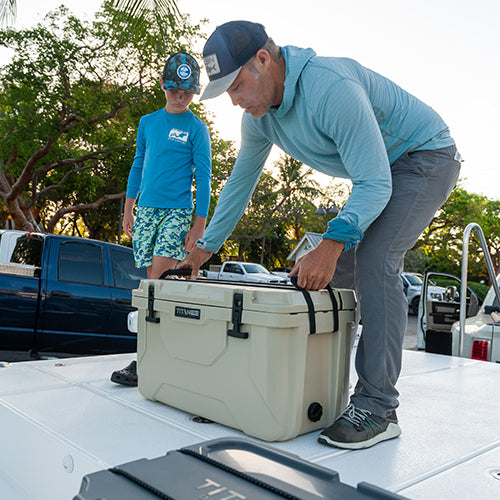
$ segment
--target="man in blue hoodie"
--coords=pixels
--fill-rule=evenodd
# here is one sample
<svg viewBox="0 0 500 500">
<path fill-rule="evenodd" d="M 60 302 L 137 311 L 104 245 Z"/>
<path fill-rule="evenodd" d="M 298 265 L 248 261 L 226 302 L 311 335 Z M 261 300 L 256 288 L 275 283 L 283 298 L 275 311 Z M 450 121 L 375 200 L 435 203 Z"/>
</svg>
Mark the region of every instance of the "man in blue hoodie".
<svg viewBox="0 0 500 500">
<path fill-rule="evenodd" d="M 446 124 L 434 110 L 389 80 L 350 59 L 317 56 L 313 50 L 289 46 L 278 48 L 261 25 L 244 21 L 233 21 L 218 27 L 204 46 L 204 61 L 210 81 L 201 99 L 216 97 L 226 91 L 234 104 L 244 109 L 241 147 L 232 173 L 222 191 L 215 212 L 203 237 L 178 267 L 191 268 L 195 278 L 199 268 L 227 239 L 247 206 L 273 143 L 298 160 L 328 175 L 352 179 L 352 193 L 336 219 L 331 220 L 320 244 L 297 261 L 290 274 L 298 276 L 298 285 L 309 290 L 320 290 L 333 278 L 333 286 L 355 288 L 359 298 L 363 329 L 356 355 L 357 384 L 349 405 L 339 418 L 319 435 L 318 440 L 327 445 L 350 449 L 367 448 L 381 441 L 397 437 L 401 433 L 396 414 L 399 394 L 395 386 L 401 370 L 402 347 L 408 310 L 400 276 L 406 251 L 411 248 L 456 184 L 460 168 L 460 158 Z"/>
</svg>

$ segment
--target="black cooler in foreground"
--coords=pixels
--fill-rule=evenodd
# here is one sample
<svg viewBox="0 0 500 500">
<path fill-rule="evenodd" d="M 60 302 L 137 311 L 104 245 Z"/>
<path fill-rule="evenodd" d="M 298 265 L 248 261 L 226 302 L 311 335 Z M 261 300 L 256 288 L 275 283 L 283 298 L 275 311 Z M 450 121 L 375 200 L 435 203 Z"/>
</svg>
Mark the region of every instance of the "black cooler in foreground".
<svg viewBox="0 0 500 500">
<path fill-rule="evenodd" d="M 127 463 L 110 469 L 88 474 L 83 478 L 79 494 L 73 500 L 144 500 L 161 498 L 171 500 L 272 500 L 282 498 L 297 500 L 341 499 L 346 500 L 394 500 L 404 498 L 363 481 L 356 488 L 340 482 L 337 472 L 325 468 L 300 459 L 296 456 L 267 446 L 240 439 L 216 439 L 169 452 L 166 456 L 150 460 L 143 459 Z"/>
</svg>

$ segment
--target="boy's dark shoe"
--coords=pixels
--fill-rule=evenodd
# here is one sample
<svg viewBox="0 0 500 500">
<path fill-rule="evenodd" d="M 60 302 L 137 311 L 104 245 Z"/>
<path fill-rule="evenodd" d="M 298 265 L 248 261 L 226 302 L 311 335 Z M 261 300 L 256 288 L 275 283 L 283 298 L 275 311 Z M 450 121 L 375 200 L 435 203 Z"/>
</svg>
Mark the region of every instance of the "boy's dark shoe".
<svg viewBox="0 0 500 500">
<path fill-rule="evenodd" d="M 361 449 L 370 447 L 382 441 L 392 439 L 397 437 L 401 434 L 401 430 L 396 420 L 393 420 L 373 415 L 370 411 L 357 408 L 351 403 L 337 420 L 329 427 L 323 430 L 318 437 L 319 442 L 327 445 L 347 449 Z"/>
<path fill-rule="evenodd" d="M 111 376 L 111 381 L 121 385 L 132 386 L 137 386 L 138 384 L 137 367 L 137 363 L 134 359 L 129 365 L 124 368 L 120 370 L 114 371 Z"/>
</svg>

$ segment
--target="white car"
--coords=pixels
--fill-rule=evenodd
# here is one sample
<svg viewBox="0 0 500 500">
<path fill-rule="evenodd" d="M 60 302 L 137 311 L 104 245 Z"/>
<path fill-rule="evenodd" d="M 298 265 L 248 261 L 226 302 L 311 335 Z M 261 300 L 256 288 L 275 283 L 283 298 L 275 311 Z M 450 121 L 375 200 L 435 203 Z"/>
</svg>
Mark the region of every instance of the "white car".
<svg viewBox="0 0 500 500">
<path fill-rule="evenodd" d="M 408 304 L 414 314 L 418 314 L 419 305 L 423 281 L 423 277 L 420 273 L 403 272 L 401 275 L 404 291 L 408 301 Z M 445 291 L 445 288 L 431 284 L 428 288 L 428 300 L 443 300 Z"/>
<path fill-rule="evenodd" d="M 291 269 L 290 267 L 282 267 L 278 268 L 271 269 L 271 273 L 277 276 L 278 276 L 284 280 L 286 284 L 291 284 L 291 281 L 288 275 L 290 273 Z"/>
<path fill-rule="evenodd" d="M 500 309 L 498 300 L 493 285 L 489 290 L 481 307 L 477 315 L 467 318 L 465 322 L 463 345 L 463 353 L 464 357 L 493 362 L 500 363 Z M 459 356 L 459 335 L 460 323 L 456 322 L 451 326 L 452 338 L 452 355 Z M 497 277 L 497 282 L 500 287 L 500 273 Z"/>
</svg>

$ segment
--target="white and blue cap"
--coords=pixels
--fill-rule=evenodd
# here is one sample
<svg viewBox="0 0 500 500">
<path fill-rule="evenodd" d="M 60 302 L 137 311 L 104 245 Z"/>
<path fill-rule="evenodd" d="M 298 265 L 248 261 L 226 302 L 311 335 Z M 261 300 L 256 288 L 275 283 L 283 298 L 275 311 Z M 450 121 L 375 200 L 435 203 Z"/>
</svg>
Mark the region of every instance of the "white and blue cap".
<svg viewBox="0 0 500 500">
<path fill-rule="evenodd" d="M 238 75 L 243 65 L 251 59 L 264 45 L 269 38 L 261 24 L 245 21 L 231 21 L 220 26 L 214 31 L 205 44 L 203 52 L 204 62 L 209 79 L 209 83 L 201 96 L 200 100 L 216 97 L 226 91 L 232 84 Z"/>
<path fill-rule="evenodd" d="M 180 52 L 170 56 L 165 64 L 162 76 L 164 90 L 184 90 L 190 93 L 196 94 L 200 94 L 199 79 L 200 69 L 198 64 L 192 56 L 184 52 Z"/>
</svg>

